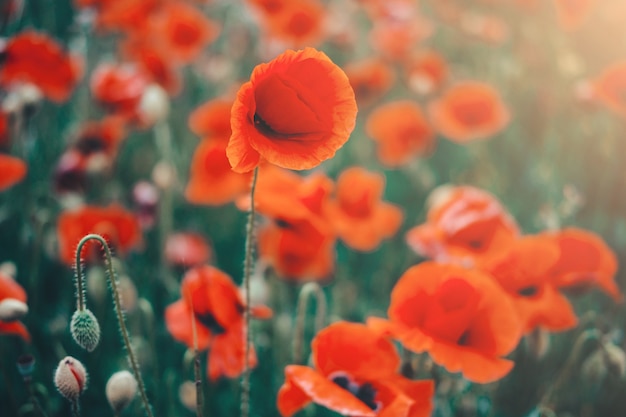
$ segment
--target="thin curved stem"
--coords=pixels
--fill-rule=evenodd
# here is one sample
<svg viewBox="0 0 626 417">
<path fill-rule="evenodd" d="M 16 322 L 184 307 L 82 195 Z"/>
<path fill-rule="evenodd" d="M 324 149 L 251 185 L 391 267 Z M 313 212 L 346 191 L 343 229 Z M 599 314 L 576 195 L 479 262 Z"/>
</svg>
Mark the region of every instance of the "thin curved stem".
<svg viewBox="0 0 626 417">
<path fill-rule="evenodd" d="M 310 282 L 303 286 L 299 294 L 298 301 L 296 323 L 292 356 L 295 364 L 301 363 L 302 357 L 301 357 L 303 342 L 307 303 L 311 295 L 315 295 L 316 301 L 315 332 L 319 332 L 324 327 L 326 312 L 326 300 L 323 292 L 318 283 Z"/>
<path fill-rule="evenodd" d="M 250 408 L 250 372 L 251 374 L 249 359 L 251 344 L 250 317 L 250 278 L 252 269 L 253 257 L 254 226 L 255 222 L 255 206 L 254 197 L 258 173 L 258 166 L 254 171 L 251 187 L 250 196 L 250 209 L 247 222 L 246 232 L 244 268 L 243 284 L 245 295 L 244 318 L 244 336 L 245 344 L 244 371 L 241 383 L 241 417 L 248 417 Z"/>
<path fill-rule="evenodd" d="M 99 242 L 104 250 L 108 278 L 113 294 L 114 305 L 120 330 L 128 356 L 129 361 L 138 384 L 141 398 L 148 416 L 153 417 L 152 410 L 146 394 L 145 386 L 140 372 L 138 363 L 136 358 L 130 341 L 130 337 L 127 329 L 122 311 L 120 293 L 117 286 L 116 275 L 112 260 L 112 256 L 110 248 L 106 241 L 102 236 L 95 234 L 90 234 L 83 237 L 78 245 L 76 255 L 77 261 L 76 265 L 78 298 L 83 297 L 82 288 L 82 273 L 80 259 L 80 254 L 83 246 L 90 240 L 95 240 Z M 82 300 L 78 308 L 84 308 L 84 303 Z"/>
<path fill-rule="evenodd" d="M 194 363 L 194 375 L 196 391 L 196 417 L 203 417 L 203 400 L 202 379 L 200 369 L 200 360 L 198 348 L 198 343 L 196 323 L 195 314 L 191 314 L 192 330 L 193 341 L 194 357 L 193 361 Z M 192 309 L 193 311 L 193 304 Z"/>
</svg>

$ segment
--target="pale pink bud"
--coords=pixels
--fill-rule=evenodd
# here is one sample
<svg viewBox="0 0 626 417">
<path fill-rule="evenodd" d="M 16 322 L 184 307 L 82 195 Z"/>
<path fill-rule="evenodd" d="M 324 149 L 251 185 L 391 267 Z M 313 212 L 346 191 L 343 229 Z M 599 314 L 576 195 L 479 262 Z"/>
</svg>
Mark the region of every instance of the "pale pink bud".
<svg viewBox="0 0 626 417">
<path fill-rule="evenodd" d="M 109 379 L 106 385 L 106 397 L 112 409 L 118 413 L 128 406 L 135 396 L 136 396 L 138 384 L 133 375 L 128 371 L 125 370 L 114 373 Z"/>
<path fill-rule="evenodd" d="M 57 389 L 64 397 L 71 401 L 75 401 L 87 387 L 88 377 L 87 373 L 82 363 L 73 357 L 68 356 L 61 360 L 55 372 L 54 378 L 54 382 Z"/>
</svg>

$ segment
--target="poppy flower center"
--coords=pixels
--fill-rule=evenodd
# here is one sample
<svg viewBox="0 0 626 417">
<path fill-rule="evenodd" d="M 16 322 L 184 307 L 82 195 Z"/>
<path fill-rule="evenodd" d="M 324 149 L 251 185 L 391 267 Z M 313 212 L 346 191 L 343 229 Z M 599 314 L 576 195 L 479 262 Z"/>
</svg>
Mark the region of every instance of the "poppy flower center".
<svg viewBox="0 0 626 417">
<path fill-rule="evenodd" d="M 357 383 L 344 373 L 336 373 L 330 376 L 331 381 L 343 389 L 348 391 L 371 409 L 375 411 L 379 410 L 381 407 L 381 403 L 375 400 L 377 393 L 372 384 L 368 382 L 361 384 Z"/>
<path fill-rule="evenodd" d="M 225 329 L 218 323 L 214 315 L 208 312 L 204 313 L 195 313 L 195 318 L 205 327 L 209 329 L 212 333 L 217 335 L 225 333 Z"/>
<path fill-rule="evenodd" d="M 527 297 L 531 297 L 537 294 L 539 290 L 540 289 L 536 286 L 528 286 L 518 290 L 517 292 L 520 296 Z"/>
<path fill-rule="evenodd" d="M 468 102 L 456 103 L 452 108 L 453 115 L 463 124 L 471 127 L 478 127 L 489 121 L 492 117 L 492 107 L 487 102 L 481 101 L 470 101 Z"/>
</svg>

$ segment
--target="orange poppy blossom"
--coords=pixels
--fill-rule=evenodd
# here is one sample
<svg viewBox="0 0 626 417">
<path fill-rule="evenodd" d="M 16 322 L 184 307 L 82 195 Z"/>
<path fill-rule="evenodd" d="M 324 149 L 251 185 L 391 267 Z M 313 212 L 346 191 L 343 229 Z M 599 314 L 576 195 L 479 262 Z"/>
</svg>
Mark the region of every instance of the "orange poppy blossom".
<svg viewBox="0 0 626 417">
<path fill-rule="evenodd" d="M 556 11 L 558 24 L 564 31 L 572 31 L 578 29 L 586 20 L 590 14 L 597 0 L 553 0 Z"/>
<path fill-rule="evenodd" d="M 0 304 L 8 300 L 15 300 L 25 304 L 27 301 L 27 295 L 23 288 L 11 277 L 1 272 L 0 273 Z M 7 335 L 12 334 L 20 336 L 24 341 L 29 342 L 31 341 L 31 336 L 24 324 L 17 320 L 6 321 L 0 320 L 0 335 L 6 334 Z"/>
<path fill-rule="evenodd" d="M 74 210 L 65 210 L 59 215 L 57 225 L 57 234 L 61 261 L 69 265 L 73 265 L 75 261 L 75 252 L 77 245 L 81 238 L 88 234 L 93 233 L 102 235 L 118 256 L 126 254 L 129 250 L 139 245 L 142 239 L 139 223 L 134 214 L 126 210 L 121 206 L 114 203 L 107 207 L 83 206 Z M 81 255 L 83 259 L 94 253 L 100 254 L 100 245 L 96 242 L 88 242 L 83 248 Z"/>
<path fill-rule="evenodd" d="M 135 64 L 121 64 L 101 63 L 94 70 L 91 76 L 90 87 L 94 99 L 102 105 L 108 111 L 122 117 L 129 121 L 137 122 L 139 119 L 137 109 L 142 96 L 149 82 L 145 74 Z"/>
<path fill-rule="evenodd" d="M 367 135 L 377 142 L 377 157 L 383 165 L 394 168 L 401 166 L 411 161 L 414 157 L 424 155 L 434 147 L 435 139 L 434 133 L 421 108 L 415 101 L 404 100 L 383 104 L 372 111 L 367 119 L 365 129 Z"/>
<path fill-rule="evenodd" d="M 372 104 L 379 99 L 390 90 L 394 83 L 396 78 L 392 68 L 383 60 L 379 58 L 369 58 L 369 59 L 353 62 L 344 66 L 344 70 L 355 93 L 357 103 L 361 106 Z"/>
<path fill-rule="evenodd" d="M 557 288 L 574 292 L 586 292 L 591 286 L 596 286 L 609 295 L 617 302 L 621 302 L 624 298 L 614 279 L 618 268 L 617 257 L 608 245 L 599 236 L 592 232 L 578 228 L 570 227 L 559 231 L 547 232 L 541 235 L 556 243 L 560 250 L 559 258 L 549 271 L 552 282 Z"/>
<path fill-rule="evenodd" d="M 169 58 L 167 51 L 162 49 L 157 45 L 146 42 L 145 38 L 135 34 L 119 44 L 120 52 L 124 59 L 135 64 L 145 75 L 149 80 L 159 85 L 171 96 L 178 94 L 182 87 L 181 77 L 178 70 L 178 65 Z"/>
<path fill-rule="evenodd" d="M 626 61 L 620 61 L 606 68 L 598 77 L 591 81 L 591 94 L 593 99 L 601 103 L 610 110 L 623 117 L 626 117 L 626 100 L 624 97 L 626 93 Z"/>
<path fill-rule="evenodd" d="M 201 137 L 210 137 L 225 138 L 227 141 L 231 134 L 230 120 L 231 110 L 233 104 L 233 100 L 224 98 L 217 98 L 208 101 L 196 108 L 190 115 L 188 119 L 188 126 L 193 133 Z"/>
<path fill-rule="evenodd" d="M 70 56 L 63 48 L 47 35 L 31 30 L 26 30 L 9 39 L 2 48 L 2 61 L 0 65 L 0 86 L 6 89 L 10 89 L 11 84 L 24 82 L 33 84 L 49 99 L 56 102 L 66 102 L 82 75 L 82 68 L 78 59 Z"/>
<path fill-rule="evenodd" d="M 440 54 L 433 50 L 424 50 L 412 55 L 407 61 L 404 66 L 404 72 L 408 87 L 413 91 L 421 95 L 429 95 L 440 89 L 447 78 L 449 74 L 448 66 L 445 60 Z"/>
<path fill-rule="evenodd" d="M 522 322 L 525 334 L 529 333 L 539 327 L 552 331 L 562 331 L 575 327 L 577 323 L 577 317 L 569 301 L 558 290 L 549 273 L 556 264 L 561 254 L 557 243 L 544 235 L 524 236 L 514 242 L 506 253 L 499 257 L 489 259 L 479 268 L 490 273 L 511 298 Z"/>
<path fill-rule="evenodd" d="M 514 366 L 513 362 L 503 358 L 515 348 L 522 334 L 522 326 L 516 310 L 507 294 L 488 274 L 475 269 L 467 269 L 456 265 L 425 262 L 408 269 L 400 278 L 392 291 L 390 305 L 388 310 L 389 320 L 370 317 L 366 323 L 375 330 L 398 340 L 405 348 L 417 353 L 428 352 L 434 361 L 451 372 L 461 372 L 466 379 L 479 383 L 493 382 L 505 376 Z"/>
<path fill-rule="evenodd" d="M 258 65 L 253 71 L 249 82 L 245 83 L 239 91 L 231 112 L 231 123 L 232 133 L 227 149 L 227 154 L 232 167 L 237 172 L 251 171 L 263 160 L 285 168 L 300 170 L 313 168 L 332 156 L 348 139 L 355 125 L 357 109 L 354 93 L 344 72 L 323 53 L 312 48 L 297 51 L 288 50 L 267 64 Z"/>
<path fill-rule="evenodd" d="M 428 107 L 428 111 L 432 124 L 437 131 L 447 138 L 458 143 L 467 143 L 475 140 L 486 139 L 503 130 L 510 120 L 510 113 L 502 101 L 498 92 L 488 84 L 476 81 L 469 81 L 456 84 L 443 93 L 441 97 L 431 102 Z"/>
<path fill-rule="evenodd" d="M 178 265 L 185 267 L 189 267 L 200 266 L 209 262 L 212 256 L 212 251 L 211 247 L 206 240 L 201 234 L 192 232 L 180 232 L 171 234 L 167 237 L 164 252 L 165 258 L 169 264 Z"/>
<path fill-rule="evenodd" d="M 426 222 L 409 230 L 405 237 L 407 244 L 419 255 L 438 261 L 461 263 L 471 265 L 477 260 L 484 260 L 489 257 L 497 257 L 506 252 L 520 235 L 519 229 L 515 221 L 493 194 L 471 186 L 441 186 L 433 191 L 429 198 L 430 206 L 428 210 Z"/>
<path fill-rule="evenodd" d="M 215 380 L 221 377 L 235 378 L 243 372 L 245 365 L 244 322 L 244 302 L 238 288 L 227 274 L 212 266 L 198 266 L 188 270 L 181 283 L 181 299 L 168 306 L 165 311 L 166 328 L 173 338 L 187 345 L 190 349 L 194 348 L 194 339 L 193 322 L 196 326 L 197 348 L 201 350 L 210 349 L 207 372 L 210 379 Z M 266 319 L 271 317 L 272 312 L 267 306 L 251 306 L 251 317 Z M 251 367 L 256 366 L 256 355 L 253 347 L 251 347 L 249 361 Z"/>
<path fill-rule="evenodd" d="M 185 189 L 185 198 L 192 204 L 217 206 L 229 203 L 246 194 L 250 188 L 252 177 L 251 173 L 239 173 L 232 170 L 226 154 L 227 140 L 204 139 L 200 142 L 195 151 L 192 160 L 189 180 Z"/>
<path fill-rule="evenodd" d="M 382 201 L 385 184 L 385 178 L 383 174 L 368 171 L 359 167 L 351 167 L 344 170 L 338 177 L 336 191 L 336 197 L 329 202 L 327 216 L 338 237 L 349 247 L 356 250 L 367 252 L 375 250 L 383 240 L 392 237 L 400 228 L 404 216 L 402 209 L 393 204 Z"/>
<path fill-rule="evenodd" d="M 297 365 L 290 365 L 285 368 L 285 382 L 278 391 L 277 406 L 282 417 L 290 417 L 312 402 L 316 403 L 344 416 L 375 417 L 426 417 L 431 415 L 433 405 L 434 385 L 432 380 L 413 381 L 399 375 L 400 359 L 393 344 L 381 336 L 374 333 L 363 324 L 339 321 L 322 330 L 316 335 L 311 344 L 313 367 Z"/>
<path fill-rule="evenodd" d="M 27 172 L 27 166 L 25 162 L 18 158 L 4 154 L 0 154 L 0 192 L 5 190 L 20 182 L 25 176 Z"/>
</svg>

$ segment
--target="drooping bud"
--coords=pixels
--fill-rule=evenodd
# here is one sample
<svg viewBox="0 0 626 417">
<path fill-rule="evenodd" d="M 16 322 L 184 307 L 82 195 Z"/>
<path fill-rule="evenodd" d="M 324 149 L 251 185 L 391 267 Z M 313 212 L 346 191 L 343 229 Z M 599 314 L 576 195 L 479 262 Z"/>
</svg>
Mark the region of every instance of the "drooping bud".
<svg viewBox="0 0 626 417">
<path fill-rule="evenodd" d="M 90 310 L 86 309 L 82 310 L 76 310 L 72 317 L 70 325 L 70 330 L 73 337 L 77 344 L 90 352 L 96 348 L 99 342 L 100 336 L 100 327 L 96 318 Z"/>
<path fill-rule="evenodd" d="M 113 410 L 118 413 L 127 407 L 137 394 L 137 382 L 132 374 L 128 371 L 125 370 L 114 373 L 109 379 L 106 385 L 106 396 L 109 403 Z"/>
<path fill-rule="evenodd" d="M 87 373 L 82 363 L 73 357 L 68 356 L 61 360 L 55 372 L 54 378 L 54 382 L 57 389 L 64 397 L 71 401 L 77 400 L 78 398 L 87 387 L 88 377 Z"/>
<path fill-rule="evenodd" d="M 17 320 L 24 316 L 28 311 L 28 307 L 25 303 L 16 299 L 8 298 L 0 302 L 0 320 L 9 322 Z"/>
</svg>

